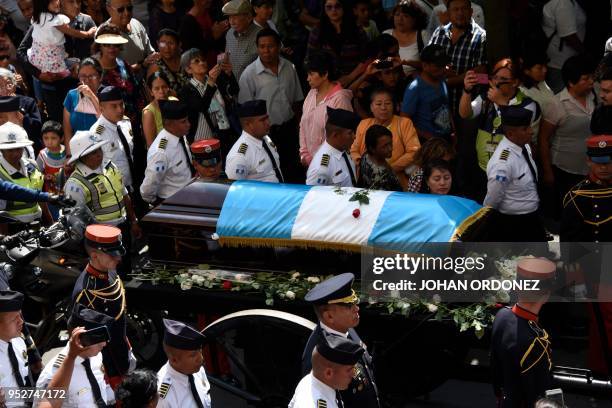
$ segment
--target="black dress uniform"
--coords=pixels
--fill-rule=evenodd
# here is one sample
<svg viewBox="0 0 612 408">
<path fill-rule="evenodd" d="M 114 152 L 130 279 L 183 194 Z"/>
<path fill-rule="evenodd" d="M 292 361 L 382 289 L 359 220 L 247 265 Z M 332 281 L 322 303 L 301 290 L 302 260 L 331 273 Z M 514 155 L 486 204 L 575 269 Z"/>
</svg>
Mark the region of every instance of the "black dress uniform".
<svg viewBox="0 0 612 408">
<path fill-rule="evenodd" d="M 491 342 L 491 366 L 494 391 L 499 401 L 498 407 L 507 408 L 531 408 L 540 397 L 544 396 L 546 390 L 551 388 L 552 377 L 551 373 L 552 363 L 551 341 L 547 332 L 538 325 L 538 316 L 517 304 L 511 308 L 503 308 L 497 314 L 493 324 Z M 548 260 L 536 258 L 522 259 L 517 266 L 517 276 L 532 279 L 539 275 L 543 279 L 550 279 L 554 276 L 556 265 Z"/>
<path fill-rule="evenodd" d="M 381 407 L 372 367 L 372 357 L 368 352 L 366 346 L 354 329 L 349 329 L 346 337 L 363 347 L 364 352 L 355 365 L 353 378 L 347 390 L 340 391 L 345 408 L 362 407 Z M 355 276 L 351 273 L 344 273 L 319 283 L 305 296 L 305 300 L 316 306 L 326 304 L 357 304 L 359 300 L 351 286 Z M 311 369 L 311 356 L 316 345 L 322 341 L 325 334 L 340 335 L 339 333 L 333 333 L 323 328 L 320 321 L 309 339 L 305 347 L 302 358 L 302 375 L 306 375 Z"/>
<path fill-rule="evenodd" d="M 130 347 L 126 337 L 126 302 L 124 285 L 116 271 L 99 271 L 89 264 L 77 279 L 72 295 L 73 305 L 80 304 L 88 308 L 112 317 L 114 321 L 110 328 L 111 342 L 102 350 L 104 365 L 111 382 L 119 381 L 121 376 L 127 373 L 130 367 L 131 357 Z M 86 245 L 112 255 L 121 256 L 126 252 L 121 241 L 121 231 L 116 227 L 105 225 L 89 225 L 85 231 Z"/>
</svg>

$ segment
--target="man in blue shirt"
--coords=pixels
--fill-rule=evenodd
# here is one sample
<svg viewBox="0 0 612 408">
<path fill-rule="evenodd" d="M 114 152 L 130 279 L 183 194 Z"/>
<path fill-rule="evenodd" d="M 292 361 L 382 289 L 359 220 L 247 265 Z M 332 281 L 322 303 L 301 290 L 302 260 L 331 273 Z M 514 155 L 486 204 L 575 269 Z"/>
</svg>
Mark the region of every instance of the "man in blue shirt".
<svg viewBox="0 0 612 408">
<path fill-rule="evenodd" d="M 419 138 L 422 141 L 435 137 L 442 137 L 449 141 L 452 131 L 450 114 L 448 89 L 445 80 L 445 67 L 450 62 L 443 47 L 435 44 L 430 44 L 421 51 L 421 59 L 423 67 L 422 73 L 406 88 L 402 105 L 402 115 L 410 118 L 416 127 Z"/>
<path fill-rule="evenodd" d="M 63 196 L 48 193 L 19 186 L 19 185 L 2 180 L 0 180 L 0 200 L 9 201 L 34 202 L 49 202 L 56 205 L 69 204 Z"/>
</svg>

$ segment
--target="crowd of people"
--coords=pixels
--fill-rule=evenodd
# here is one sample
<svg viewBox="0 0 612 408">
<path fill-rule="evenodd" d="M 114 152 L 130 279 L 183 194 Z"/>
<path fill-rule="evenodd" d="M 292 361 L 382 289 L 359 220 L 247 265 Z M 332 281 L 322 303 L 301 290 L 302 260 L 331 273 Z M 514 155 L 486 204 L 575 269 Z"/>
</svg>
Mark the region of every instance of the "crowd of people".
<svg viewBox="0 0 612 408">
<path fill-rule="evenodd" d="M 74 296 L 77 303 L 94 278 L 102 280 L 112 294 L 122 292 L 121 277 L 128 277 L 131 241 L 143 237 L 138 218 L 194 180 L 250 180 L 464 196 L 490 208 L 494 226 L 484 240 L 533 242 L 551 239 L 541 217 L 560 222 L 561 241 L 612 242 L 612 135 L 612 40 L 609 22 L 593 24 L 611 10 L 607 3 L 576 0 L 516 1 L 505 12 L 511 45 L 502 59 L 490 61 L 486 27 L 496 25 L 482 1 L 456 0 L 324 0 L 320 1 L 228 0 L 162 0 L 149 2 L 126 0 L 19 0 L 0 2 L 0 187 L 0 208 L 19 221 L 52 223 L 67 198 L 90 210 L 97 223 L 120 230 L 126 250 L 114 248 L 115 238 L 93 235 L 87 247 L 92 260 Z M 161 376 L 192 369 L 197 362 L 180 353 L 196 350 L 201 339 L 179 322 L 167 322 L 167 354 L 172 363 Z M 79 341 L 73 340 L 44 378 L 56 387 L 69 381 L 67 363 L 100 357 L 110 362 L 107 350 L 84 351 Z M 107 372 L 119 397 L 153 379 L 144 371 L 120 386 L 118 381 L 133 368 L 127 356 Z M 205 373 L 199 382 L 162 382 L 161 399 L 183 387 L 203 396 L 194 406 L 209 406 Z M 86 306 L 115 317 L 109 336 L 125 338 L 125 325 L 117 323 L 124 310 L 100 310 L 90 302 Z M 337 348 L 352 347 L 331 341 L 313 355 L 313 361 L 334 361 Z M 106 326 L 105 317 L 76 309 L 74 327 L 87 327 L 90 320 Z M 129 355 L 129 343 L 121 341 L 109 343 L 114 355 Z M 7 312 L 16 312 L 20 296 L 7 293 Z M 108 402 L 99 386 L 92 394 L 98 405 Z M 9 234 L 23 226 L 0 225 L 0 233 Z M 109 277 L 117 259 L 123 258 L 117 276 Z M 86 381 L 93 375 L 85 364 L 82 372 Z M 356 350 L 347 361 L 364 357 Z M 612 314 L 608 304 L 601 304 L 604 313 Z"/>
</svg>

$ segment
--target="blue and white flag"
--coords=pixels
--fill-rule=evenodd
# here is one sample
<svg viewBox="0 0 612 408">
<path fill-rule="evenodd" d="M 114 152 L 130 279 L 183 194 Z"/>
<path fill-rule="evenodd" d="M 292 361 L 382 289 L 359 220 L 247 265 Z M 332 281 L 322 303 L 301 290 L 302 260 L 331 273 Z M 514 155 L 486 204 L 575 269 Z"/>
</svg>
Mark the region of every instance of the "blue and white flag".
<svg viewBox="0 0 612 408">
<path fill-rule="evenodd" d="M 369 203 L 365 204 L 349 200 L 355 192 L 365 190 L 357 188 L 339 188 L 331 186 L 313 186 L 269 183 L 252 181 L 237 181 L 232 184 L 225 199 L 217 224 L 217 231 L 222 245 L 273 246 L 294 246 L 359 250 L 363 245 L 398 250 L 412 248 L 411 243 L 448 242 L 453 240 L 463 223 L 471 219 L 482 207 L 473 201 L 453 196 L 407 193 L 371 190 L 367 192 Z"/>
</svg>

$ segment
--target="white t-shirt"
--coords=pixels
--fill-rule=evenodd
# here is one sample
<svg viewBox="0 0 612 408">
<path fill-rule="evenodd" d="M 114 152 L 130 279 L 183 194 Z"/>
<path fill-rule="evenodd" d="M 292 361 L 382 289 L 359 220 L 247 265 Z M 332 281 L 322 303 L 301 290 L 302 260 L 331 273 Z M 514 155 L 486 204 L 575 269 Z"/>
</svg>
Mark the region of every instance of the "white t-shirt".
<svg viewBox="0 0 612 408">
<path fill-rule="evenodd" d="M 413 42 L 415 43 L 405 47 L 399 46 L 399 54 L 402 60 L 411 61 L 420 61 L 420 53 L 418 47 L 418 41 Z M 427 30 L 422 30 L 421 33 L 423 41 L 423 47 L 427 46 L 429 42 L 430 36 Z M 406 75 L 410 74 L 416 70 L 413 67 L 404 65 L 403 68 Z M 383 32 L 385 34 L 393 35 L 393 29 L 388 29 Z"/>
<path fill-rule="evenodd" d="M 557 69 L 561 69 L 565 61 L 570 57 L 577 55 L 579 53 L 565 42 L 559 51 L 561 38 L 574 34 L 576 34 L 581 41 L 584 41 L 586 30 L 586 15 L 578 3 L 574 0 L 550 0 L 543 8 L 543 15 L 542 24 L 544 33 L 549 37 L 554 34 L 549 44 L 547 52 L 549 59 L 548 67 Z"/>
<path fill-rule="evenodd" d="M 446 3 L 441 3 L 434 7 L 429 22 L 427 30 L 431 36 L 437 27 L 441 25 L 439 20 L 438 15 L 447 11 Z M 485 29 L 485 18 L 483 8 L 479 5 L 471 1 L 472 11 L 473 9 L 472 17 L 472 21 L 482 28 Z"/>
<path fill-rule="evenodd" d="M 68 17 L 62 14 L 55 14 L 55 15 L 45 12 L 40 15 L 39 23 L 35 23 L 32 19 L 33 32 L 32 30 L 32 37 L 33 41 L 41 44 L 57 46 L 58 45 L 63 45 L 65 41 L 65 37 L 63 33 L 54 27 L 69 24 L 70 20 Z"/>
</svg>

